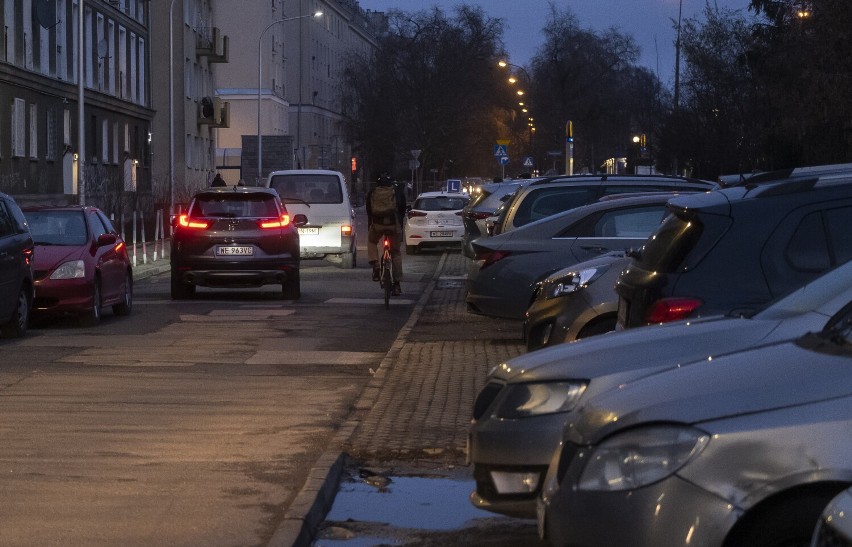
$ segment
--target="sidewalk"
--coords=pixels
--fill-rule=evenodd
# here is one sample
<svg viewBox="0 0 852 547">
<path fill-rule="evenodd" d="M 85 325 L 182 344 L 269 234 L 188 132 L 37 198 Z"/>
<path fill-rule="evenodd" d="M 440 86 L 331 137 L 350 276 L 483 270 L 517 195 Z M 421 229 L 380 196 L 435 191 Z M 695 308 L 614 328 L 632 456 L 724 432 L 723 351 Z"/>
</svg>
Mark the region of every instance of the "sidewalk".
<svg viewBox="0 0 852 547">
<path fill-rule="evenodd" d="M 138 280 L 169 271 L 170 269 L 170 239 L 161 240 L 155 248 L 154 243 L 147 243 L 143 246 L 141 243 L 137 243 L 135 247 L 128 243 L 128 254 L 131 260 L 136 262 L 133 266 L 133 276 L 134 280 Z"/>
<path fill-rule="evenodd" d="M 309 546 L 333 502 L 347 456 L 372 463 L 399 460 L 428 460 L 461 466 L 464 462 L 467 429 L 475 396 L 484 384 L 487 373 L 494 365 L 525 352 L 520 323 L 469 314 L 464 303 L 464 277 L 466 261 L 459 253 L 445 253 L 421 298 L 373 377 L 360 396 L 349 419 L 341 428 L 326 452 L 316 463 L 304 486 L 285 515 L 285 519 L 270 541 L 269 546 Z"/>
</svg>

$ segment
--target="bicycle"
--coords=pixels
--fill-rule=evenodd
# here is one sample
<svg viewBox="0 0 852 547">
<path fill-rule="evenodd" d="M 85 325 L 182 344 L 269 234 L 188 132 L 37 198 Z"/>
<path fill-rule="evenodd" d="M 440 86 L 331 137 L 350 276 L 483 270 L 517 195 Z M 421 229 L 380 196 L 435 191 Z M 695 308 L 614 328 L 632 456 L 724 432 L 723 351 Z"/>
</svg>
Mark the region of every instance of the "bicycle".
<svg viewBox="0 0 852 547">
<path fill-rule="evenodd" d="M 395 283 L 392 264 L 392 258 L 390 248 L 390 240 L 389 235 L 387 232 L 382 235 L 381 241 L 383 249 L 380 262 L 380 277 L 379 275 L 380 286 L 384 292 L 384 299 L 385 309 L 389 308 L 390 297 Z"/>
</svg>

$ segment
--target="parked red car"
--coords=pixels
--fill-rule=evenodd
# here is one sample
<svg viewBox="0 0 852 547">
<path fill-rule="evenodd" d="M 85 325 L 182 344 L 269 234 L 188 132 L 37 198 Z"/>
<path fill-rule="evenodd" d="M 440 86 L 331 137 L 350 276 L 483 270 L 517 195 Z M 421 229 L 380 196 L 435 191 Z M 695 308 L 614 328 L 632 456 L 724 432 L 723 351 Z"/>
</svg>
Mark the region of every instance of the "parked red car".
<svg viewBox="0 0 852 547">
<path fill-rule="evenodd" d="M 100 322 L 103 306 L 111 306 L 115 315 L 126 315 L 131 312 L 133 287 L 132 266 L 125 243 L 106 215 L 99 208 L 78 206 L 24 207 L 23 212 L 28 222 L 35 245 L 34 272 L 35 296 L 32 308 L 32 316 L 76 314 L 82 326 L 93 326 Z"/>
</svg>

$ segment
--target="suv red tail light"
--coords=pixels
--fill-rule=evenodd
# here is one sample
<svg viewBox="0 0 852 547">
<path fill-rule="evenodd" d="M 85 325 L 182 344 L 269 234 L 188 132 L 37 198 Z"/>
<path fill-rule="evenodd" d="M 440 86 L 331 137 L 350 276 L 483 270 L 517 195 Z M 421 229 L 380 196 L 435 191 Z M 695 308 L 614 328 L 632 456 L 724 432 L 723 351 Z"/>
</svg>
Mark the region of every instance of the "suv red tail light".
<svg viewBox="0 0 852 547">
<path fill-rule="evenodd" d="M 184 228 L 197 229 L 206 229 L 210 226 L 210 222 L 202 220 L 194 219 L 189 219 L 188 215 L 183 214 L 178 217 L 178 224 Z"/>
<path fill-rule="evenodd" d="M 262 220 L 258 221 L 258 225 L 263 229 L 280 228 L 288 226 L 290 223 L 290 219 L 289 214 L 281 214 L 281 217 L 277 219 L 270 219 Z"/>
<path fill-rule="evenodd" d="M 479 211 L 481 212 L 468 211 L 464 216 L 469 219 L 474 220 L 483 220 L 487 218 L 492 215 L 492 213 Z"/>
<path fill-rule="evenodd" d="M 407 217 L 410 219 L 416 217 L 424 217 L 428 214 L 424 212 L 411 210 L 407 213 Z"/>
<path fill-rule="evenodd" d="M 696 309 L 703 304 L 702 300 L 695 298 L 677 297 L 659 299 L 652 305 L 647 314 L 646 321 L 651 324 L 671 322 L 683 319 L 690 315 Z"/>
</svg>

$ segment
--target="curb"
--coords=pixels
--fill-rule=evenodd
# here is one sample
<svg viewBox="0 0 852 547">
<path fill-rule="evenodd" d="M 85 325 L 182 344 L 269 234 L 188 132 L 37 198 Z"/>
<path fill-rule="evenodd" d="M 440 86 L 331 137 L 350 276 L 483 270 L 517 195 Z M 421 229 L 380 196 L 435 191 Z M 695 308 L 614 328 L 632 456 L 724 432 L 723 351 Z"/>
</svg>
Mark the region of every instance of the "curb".
<svg viewBox="0 0 852 547">
<path fill-rule="evenodd" d="M 342 449 L 351 437 L 361 421 L 356 417 L 347 420 L 336 433 L 325 453 L 319 457 L 312 467 L 305 484 L 299 492 L 285 514 L 284 519 L 266 546 L 270 547 L 310 547 L 319 527 L 332 506 L 348 456 Z M 411 314 L 379 365 L 378 369 L 355 402 L 352 411 L 355 416 L 361 411 L 368 411 L 373 407 L 385 382 L 388 370 L 392 367 L 432 295 L 447 258 L 447 254 L 443 253 L 432 277 Z"/>
</svg>

